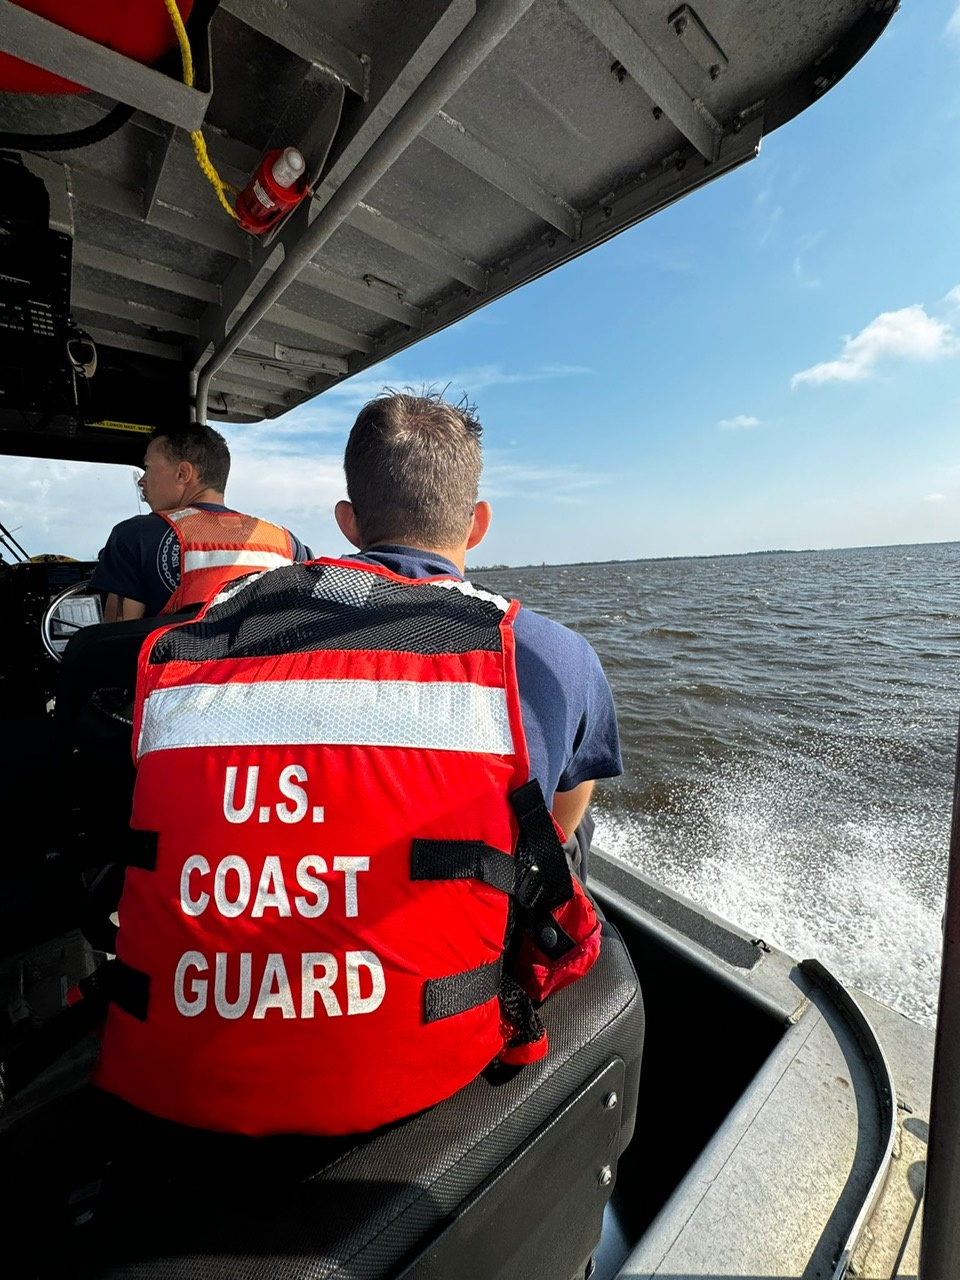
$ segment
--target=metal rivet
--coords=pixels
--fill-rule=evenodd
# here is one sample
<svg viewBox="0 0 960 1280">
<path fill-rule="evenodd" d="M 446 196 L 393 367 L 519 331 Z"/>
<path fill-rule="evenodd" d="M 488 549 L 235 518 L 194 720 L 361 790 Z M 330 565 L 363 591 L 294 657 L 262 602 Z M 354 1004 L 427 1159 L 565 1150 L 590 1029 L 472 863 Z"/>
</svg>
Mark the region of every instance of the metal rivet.
<svg viewBox="0 0 960 1280">
<path fill-rule="evenodd" d="M 600 1173 L 598 1181 L 600 1186 L 609 1186 L 613 1179 L 613 1174 L 610 1166 L 604 1166 Z"/>
<path fill-rule="evenodd" d="M 555 929 L 547 927 L 541 931 L 540 940 L 543 945 L 548 948 L 555 946 L 558 940 L 558 935 Z"/>
<path fill-rule="evenodd" d="M 615 1109 L 619 1100 L 616 1092 L 610 1092 L 604 1099 L 604 1108 L 610 1110 Z"/>
</svg>

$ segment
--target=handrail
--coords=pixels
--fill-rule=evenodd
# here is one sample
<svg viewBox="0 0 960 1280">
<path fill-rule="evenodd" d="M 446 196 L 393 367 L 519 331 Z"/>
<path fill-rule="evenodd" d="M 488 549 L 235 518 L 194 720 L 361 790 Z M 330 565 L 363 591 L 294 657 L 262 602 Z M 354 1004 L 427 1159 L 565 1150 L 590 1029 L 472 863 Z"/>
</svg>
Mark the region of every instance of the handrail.
<svg viewBox="0 0 960 1280">
<path fill-rule="evenodd" d="M 882 1192 L 891 1165 L 897 1130 L 896 1095 L 894 1078 L 887 1058 L 871 1024 L 854 998 L 818 960 L 809 959 L 801 962 L 799 967 L 829 996 L 854 1032 L 874 1076 L 881 1115 L 881 1126 L 886 1135 L 883 1151 L 856 1218 L 838 1254 L 831 1280 L 844 1280 L 853 1252 Z"/>
<path fill-rule="evenodd" d="M 932 1091 L 919 1271 L 919 1280 L 939 1280 L 960 1275 L 960 1156 L 960 735 L 958 739 L 944 917 L 942 961 L 932 1083 Z"/>
</svg>

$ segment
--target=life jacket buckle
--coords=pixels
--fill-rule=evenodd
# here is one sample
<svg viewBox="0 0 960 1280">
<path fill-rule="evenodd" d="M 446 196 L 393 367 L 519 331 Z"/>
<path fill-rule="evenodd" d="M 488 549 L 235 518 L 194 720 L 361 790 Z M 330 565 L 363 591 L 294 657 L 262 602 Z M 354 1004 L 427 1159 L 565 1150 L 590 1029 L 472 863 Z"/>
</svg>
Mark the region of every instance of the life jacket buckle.
<svg viewBox="0 0 960 1280">
<path fill-rule="evenodd" d="M 517 883 L 515 896 L 519 905 L 528 911 L 532 911 L 542 895 L 544 886 L 539 865 L 534 861 L 524 870 Z"/>
</svg>

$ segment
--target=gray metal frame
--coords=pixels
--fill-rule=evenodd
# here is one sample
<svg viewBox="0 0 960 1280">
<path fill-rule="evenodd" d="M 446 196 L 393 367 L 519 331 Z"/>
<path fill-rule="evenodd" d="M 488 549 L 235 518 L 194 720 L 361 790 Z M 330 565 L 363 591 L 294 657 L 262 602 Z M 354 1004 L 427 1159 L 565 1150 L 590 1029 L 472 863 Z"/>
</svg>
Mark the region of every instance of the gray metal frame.
<svg viewBox="0 0 960 1280">
<path fill-rule="evenodd" d="M 206 31 L 192 31 L 202 88 L 189 91 L 171 75 L 136 64 L 0 0 L 0 47 L 95 86 L 91 96 L 0 96 L 4 128 L 29 134 L 66 132 L 100 120 L 116 98 L 140 108 L 118 134 L 83 150 L 43 153 L 64 172 L 75 239 L 73 314 L 98 340 L 140 354 L 166 353 L 195 371 L 196 415 L 238 420 L 276 416 L 574 257 L 757 155 L 762 135 L 813 102 L 862 55 L 888 22 L 895 0 L 765 0 L 758 6 L 730 6 L 722 0 L 676 5 L 647 0 L 355 0 L 320 6 L 312 0 L 221 0 Z M 267 147 L 300 144 L 314 182 L 310 198 L 262 240 L 248 235 L 229 219 L 197 166 L 185 132 L 202 123 L 211 159 L 224 180 L 243 186 Z"/>
</svg>

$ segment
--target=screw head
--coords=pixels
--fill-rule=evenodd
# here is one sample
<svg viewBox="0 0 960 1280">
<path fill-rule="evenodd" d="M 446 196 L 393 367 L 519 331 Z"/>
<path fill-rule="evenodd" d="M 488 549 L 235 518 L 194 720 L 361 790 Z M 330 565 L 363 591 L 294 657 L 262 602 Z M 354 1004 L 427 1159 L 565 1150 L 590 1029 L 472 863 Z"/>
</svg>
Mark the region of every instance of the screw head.
<svg viewBox="0 0 960 1280">
<path fill-rule="evenodd" d="M 603 1105 L 606 1110 L 611 1110 L 616 1108 L 619 1100 L 616 1092 L 612 1091 L 604 1099 Z"/>
<path fill-rule="evenodd" d="M 598 1182 L 600 1186 L 609 1186 L 613 1179 L 613 1174 L 610 1166 L 604 1166 L 600 1172 Z"/>
</svg>

